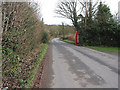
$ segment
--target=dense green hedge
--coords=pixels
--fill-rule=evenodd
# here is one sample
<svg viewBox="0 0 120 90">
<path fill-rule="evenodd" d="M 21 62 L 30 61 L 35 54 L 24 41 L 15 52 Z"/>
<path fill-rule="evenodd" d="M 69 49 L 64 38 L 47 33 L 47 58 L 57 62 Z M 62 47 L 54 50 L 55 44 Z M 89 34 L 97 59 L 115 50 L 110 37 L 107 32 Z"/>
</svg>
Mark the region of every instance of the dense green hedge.
<svg viewBox="0 0 120 90">
<path fill-rule="evenodd" d="M 49 39 L 48 41 L 48 33 L 44 31 L 43 30 L 42 35 L 41 39 L 42 37 L 41 42 L 44 43 L 48 43 Z"/>
<path fill-rule="evenodd" d="M 3 16 L 3 24 L 2 43 L 2 61 L 3 61 L 2 65 L 3 65 L 2 69 L 3 79 L 3 87 L 20 88 L 28 87 L 30 82 L 34 76 L 34 73 L 32 73 L 34 69 L 34 68 L 38 67 L 38 60 L 39 62 L 38 58 L 40 54 L 40 61 L 43 57 L 44 53 L 45 55 L 45 50 L 47 46 L 42 44 L 41 42 L 41 38 L 47 40 L 49 39 L 45 36 L 41 36 L 41 31 L 45 30 L 44 29 L 44 23 L 38 19 L 37 15 L 36 14 L 36 9 L 32 7 L 31 8 L 31 3 L 19 2 L 14 3 L 16 2 L 9 3 L 11 2 L 7 2 L 2 4 L 2 8 L 3 8 L 2 12 Z M 45 43 L 47 42 L 46 40 Z M 32 5 L 34 5 L 33 3 Z"/>
</svg>

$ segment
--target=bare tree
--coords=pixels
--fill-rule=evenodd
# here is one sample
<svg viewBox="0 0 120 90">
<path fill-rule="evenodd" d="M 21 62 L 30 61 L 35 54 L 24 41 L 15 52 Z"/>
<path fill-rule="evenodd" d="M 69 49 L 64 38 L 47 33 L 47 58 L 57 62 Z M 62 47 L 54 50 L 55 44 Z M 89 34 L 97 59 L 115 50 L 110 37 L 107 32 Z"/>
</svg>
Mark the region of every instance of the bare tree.
<svg viewBox="0 0 120 90">
<path fill-rule="evenodd" d="M 92 17 L 95 13 L 96 12 L 95 8 L 97 5 L 97 1 L 93 6 L 92 4 L 92 0 L 85 1 L 77 0 L 65 0 L 60 2 L 59 1 L 56 11 L 57 14 L 61 15 L 61 17 L 66 18 L 71 20 L 73 24 L 76 29 L 76 31 L 80 31 L 80 28 L 79 21 L 82 21 L 83 20 L 85 24 L 85 28 L 87 24 L 87 18 L 93 19 L 92 18 Z"/>
<path fill-rule="evenodd" d="M 72 22 L 77 31 L 79 31 L 79 28 L 78 25 L 79 27 L 78 23 L 79 18 L 78 14 L 79 16 L 78 12 L 80 11 L 77 11 L 77 7 L 78 3 L 77 5 L 77 0 L 72 1 L 74 0 L 65 0 L 63 1 L 58 3 L 57 10 L 56 8 L 55 12 L 60 15 L 64 18 L 70 19 Z"/>
</svg>

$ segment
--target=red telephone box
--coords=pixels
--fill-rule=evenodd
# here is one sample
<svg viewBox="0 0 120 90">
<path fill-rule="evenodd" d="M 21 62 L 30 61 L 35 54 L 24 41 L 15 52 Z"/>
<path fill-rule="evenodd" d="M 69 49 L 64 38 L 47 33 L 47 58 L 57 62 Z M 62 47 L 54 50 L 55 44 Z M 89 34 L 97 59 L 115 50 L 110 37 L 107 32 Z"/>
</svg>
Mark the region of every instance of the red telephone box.
<svg viewBox="0 0 120 90">
<path fill-rule="evenodd" d="M 76 44 L 79 44 L 80 42 L 80 32 L 77 32 L 76 30 Z"/>
</svg>

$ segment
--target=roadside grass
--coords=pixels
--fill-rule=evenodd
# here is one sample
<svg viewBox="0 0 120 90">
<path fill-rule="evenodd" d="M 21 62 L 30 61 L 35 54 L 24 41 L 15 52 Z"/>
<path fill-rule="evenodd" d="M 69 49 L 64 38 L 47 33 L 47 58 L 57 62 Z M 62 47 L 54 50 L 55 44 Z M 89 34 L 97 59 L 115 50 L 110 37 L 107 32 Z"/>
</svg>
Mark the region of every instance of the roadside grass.
<svg viewBox="0 0 120 90">
<path fill-rule="evenodd" d="M 106 47 L 94 46 L 85 46 L 85 47 L 97 50 L 105 52 L 111 52 L 116 53 L 120 53 L 120 48 L 118 47 Z M 60 40 L 68 43 L 75 44 L 75 41 L 66 40 L 60 39 Z"/>
<path fill-rule="evenodd" d="M 97 50 L 102 51 L 111 52 L 120 53 L 120 48 L 116 47 L 105 47 L 93 46 L 85 46 L 85 47 Z"/>
<path fill-rule="evenodd" d="M 39 67 L 39 66 L 45 55 L 48 47 L 48 44 L 43 44 L 41 50 L 39 57 L 37 58 L 35 63 L 34 68 L 33 68 L 27 73 L 26 74 L 27 78 L 28 77 L 26 80 L 20 79 L 19 80 L 20 83 L 23 83 L 23 84 L 19 85 L 21 86 L 16 86 L 16 88 L 24 88 L 22 87 L 27 88 L 31 87 L 32 83 L 32 82 L 34 79 L 36 73 Z M 24 83 L 24 82 L 28 82 L 26 83 L 24 85 Z"/>
<path fill-rule="evenodd" d="M 11 76 L 12 77 L 14 78 L 15 77 L 11 75 L 16 75 L 14 76 L 18 77 L 18 81 L 20 84 L 21 85 L 13 85 L 13 87 L 18 88 L 29 88 L 32 84 L 32 80 L 33 82 L 36 73 L 38 69 L 40 64 L 44 57 L 48 48 L 48 44 L 43 44 L 41 48 L 40 54 L 39 55 L 35 62 L 34 67 L 32 68 L 27 72 L 26 72 L 25 76 L 26 74 L 27 79 L 20 78 L 17 76 L 19 76 L 20 73 L 16 71 L 18 68 L 24 68 L 21 66 L 19 66 L 19 59 L 18 61 L 19 57 L 18 55 L 14 53 L 14 59 L 16 60 L 13 60 L 11 56 L 11 58 L 9 58 L 10 60 L 8 61 L 12 63 L 16 65 L 14 66 L 13 66 L 8 70 L 6 70 L 10 72 L 9 73 Z M 12 50 L 8 48 L 7 51 L 8 49 L 10 54 L 11 52 L 10 57 L 13 53 L 13 51 Z M 2 67 L 4 68 L 5 67 L 4 63 Z M 5 73 L 6 72 L 2 73 L 4 76 Z M 3 56 L 2 58 L 4 58 L 4 53 Z"/>
<path fill-rule="evenodd" d="M 60 39 L 60 40 L 68 43 L 75 44 L 75 41 L 66 40 Z"/>
<path fill-rule="evenodd" d="M 35 67 L 31 70 L 30 71 L 30 76 L 28 80 L 27 81 L 29 85 L 25 85 L 28 86 L 24 88 L 27 88 L 31 86 L 31 84 L 32 80 L 33 82 L 35 75 L 35 71 L 36 73 L 39 67 L 39 65 L 43 59 L 46 53 L 48 46 L 48 44 L 43 44 L 41 50 L 41 52 L 38 58 L 37 58 Z"/>
</svg>

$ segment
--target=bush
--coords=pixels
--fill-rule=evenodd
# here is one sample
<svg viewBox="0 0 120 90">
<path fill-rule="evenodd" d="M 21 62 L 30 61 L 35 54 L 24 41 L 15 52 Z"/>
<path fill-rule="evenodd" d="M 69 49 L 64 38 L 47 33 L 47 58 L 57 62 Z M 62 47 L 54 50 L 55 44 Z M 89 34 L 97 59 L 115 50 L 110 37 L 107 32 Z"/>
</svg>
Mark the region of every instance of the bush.
<svg viewBox="0 0 120 90">
<path fill-rule="evenodd" d="M 3 22 L 2 43 L 2 79 L 3 89 L 4 87 L 17 88 L 24 88 L 29 86 L 31 78 L 31 72 L 36 65 L 37 59 L 36 61 L 38 54 L 42 51 L 40 41 L 41 43 L 41 32 L 44 28 L 43 27 L 44 23 L 40 20 L 38 19 L 37 12 L 36 7 L 37 9 L 36 3 L 34 6 L 32 3 L 20 2 L 22 3 L 16 2 L 6 2 L 2 4 L 2 7 L 3 19 L 2 24 Z"/>
<path fill-rule="evenodd" d="M 48 33 L 44 31 L 42 33 L 42 37 L 41 42 L 44 43 L 48 43 Z"/>
</svg>

